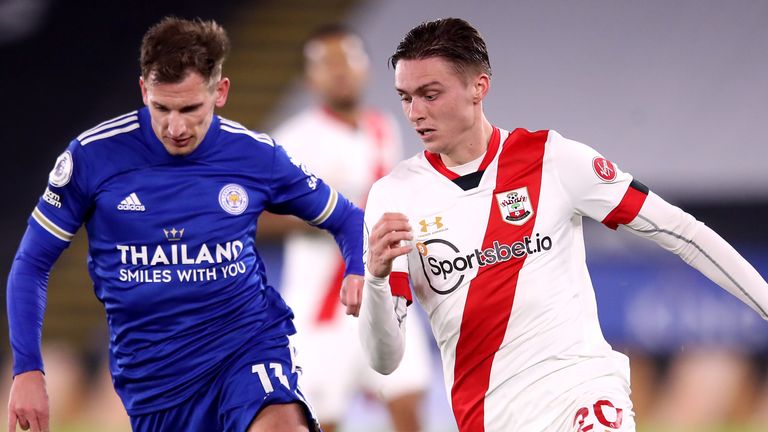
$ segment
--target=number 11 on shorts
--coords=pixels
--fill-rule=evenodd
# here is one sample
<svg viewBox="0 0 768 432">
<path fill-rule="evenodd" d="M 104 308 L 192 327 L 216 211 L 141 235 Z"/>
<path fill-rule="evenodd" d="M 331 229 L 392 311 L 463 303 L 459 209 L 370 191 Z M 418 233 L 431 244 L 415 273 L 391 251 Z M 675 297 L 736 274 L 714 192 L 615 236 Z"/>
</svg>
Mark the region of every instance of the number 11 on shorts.
<svg viewBox="0 0 768 432">
<path fill-rule="evenodd" d="M 273 370 L 273 374 L 268 373 L 266 365 L 261 363 L 259 364 L 252 365 L 252 373 L 257 374 L 266 393 L 271 393 L 274 389 L 271 378 L 272 376 L 277 377 L 280 383 L 290 390 L 290 386 L 287 378 L 283 373 L 283 369 L 281 363 L 269 363 L 269 368 Z"/>
</svg>

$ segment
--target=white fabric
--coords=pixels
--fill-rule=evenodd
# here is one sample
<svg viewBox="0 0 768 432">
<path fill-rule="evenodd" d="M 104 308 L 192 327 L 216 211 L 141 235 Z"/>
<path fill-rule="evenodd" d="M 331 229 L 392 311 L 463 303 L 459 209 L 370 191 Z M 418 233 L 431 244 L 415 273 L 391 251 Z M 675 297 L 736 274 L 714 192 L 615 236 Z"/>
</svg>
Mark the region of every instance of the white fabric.
<svg viewBox="0 0 768 432">
<path fill-rule="evenodd" d="M 366 276 L 361 308 L 359 328 L 361 343 L 372 368 L 383 374 L 391 374 L 401 362 L 405 348 L 405 302 L 402 297 L 394 297 L 390 294 L 389 283 L 389 278 L 380 278 L 370 275 Z"/>
</svg>

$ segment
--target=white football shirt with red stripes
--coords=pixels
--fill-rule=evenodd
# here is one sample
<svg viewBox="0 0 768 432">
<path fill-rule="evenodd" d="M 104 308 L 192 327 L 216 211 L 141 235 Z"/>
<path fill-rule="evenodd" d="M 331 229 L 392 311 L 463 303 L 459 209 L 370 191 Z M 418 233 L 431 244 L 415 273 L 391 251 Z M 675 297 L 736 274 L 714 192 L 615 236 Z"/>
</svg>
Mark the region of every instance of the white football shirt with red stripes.
<svg viewBox="0 0 768 432">
<path fill-rule="evenodd" d="M 337 117 L 329 109 L 315 108 L 303 112 L 283 123 L 272 135 L 276 142 L 285 148 L 290 156 L 302 161 L 310 170 L 359 207 L 364 206 L 367 194 L 372 184 L 390 170 L 402 158 L 402 146 L 399 131 L 393 118 L 379 111 L 370 109 L 363 114 L 359 126 L 354 128 Z M 285 244 L 282 290 L 286 299 L 295 312 L 297 325 L 303 327 L 335 321 L 344 315 L 338 292 L 343 276 L 343 261 L 332 238 L 318 231 L 311 233 L 299 233 L 288 235 Z"/>
<path fill-rule="evenodd" d="M 586 267 L 581 217 L 587 216 L 613 228 L 635 219 L 649 191 L 590 147 L 564 138 L 553 131 L 530 132 L 522 129 L 509 132 L 495 128 L 485 156 L 477 172 L 461 176 L 446 168 L 438 155 L 424 152 L 399 164 L 392 173 L 376 183 L 370 193 L 366 210 L 366 231 L 386 212 L 400 212 L 406 214 L 413 228 L 415 249 L 395 260 L 389 280 L 393 295 L 412 298 L 407 279 L 411 279 L 415 296 L 426 311 L 442 354 L 446 390 L 461 431 L 539 430 L 533 424 L 552 425 L 562 413 L 547 405 L 580 384 L 606 376 L 617 377 L 628 391 L 628 358 L 612 350 L 599 328 L 594 291 Z"/>
<path fill-rule="evenodd" d="M 294 322 L 298 330 L 295 340 L 303 370 L 302 387 L 324 422 L 337 422 L 342 420 L 352 397 L 363 390 L 388 400 L 409 393 L 426 391 L 430 381 L 427 333 L 415 319 L 409 327 L 408 342 L 413 346 L 398 373 L 384 377 L 369 368 L 357 338 L 357 319 L 345 314 L 339 298 L 339 292 L 344 272 L 344 262 L 332 237 L 316 229 L 315 232 L 291 233 L 285 240 L 281 292 L 295 314 Z M 273 135 L 277 143 L 285 147 L 291 156 L 306 162 L 310 170 L 358 206 L 363 207 L 371 185 L 391 169 L 402 157 L 402 145 L 399 130 L 393 116 L 369 108 L 364 112 L 358 125 L 354 127 L 334 116 L 330 111 L 318 108 L 304 111 L 281 125 Z"/>
</svg>

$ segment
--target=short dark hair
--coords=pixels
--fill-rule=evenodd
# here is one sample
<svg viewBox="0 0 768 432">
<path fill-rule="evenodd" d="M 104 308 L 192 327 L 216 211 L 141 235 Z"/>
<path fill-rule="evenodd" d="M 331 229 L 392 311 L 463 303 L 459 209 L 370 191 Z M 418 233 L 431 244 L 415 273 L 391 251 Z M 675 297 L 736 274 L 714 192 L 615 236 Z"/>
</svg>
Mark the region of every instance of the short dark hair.
<svg viewBox="0 0 768 432">
<path fill-rule="evenodd" d="M 391 67 L 395 68 L 400 60 L 414 60 L 435 57 L 441 57 L 451 62 L 459 73 L 465 73 L 470 70 L 491 75 L 491 68 L 486 45 L 479 32 L 466 21 L 458 18 L 445 18 L 423 22 L 409 31 L 398 45 L 394 53 L 390 58 Z"/>
<path fill-rule="evenodd" d="M 205 21 L 200 19 L 188 20 L 175 17 L 166 17 L 147 31 L 142 40 L 140 57 L 141 75 L 146 80 L 151 78 L 154 82 L 165 83 L 177 83 L 184 79 L 190 69 L 198 73 L 208 82 L 215 78 L 220 77 L 224 60 L 230 48 L 230 42 L 224 29 L 213 20 Z"/>
</svg>

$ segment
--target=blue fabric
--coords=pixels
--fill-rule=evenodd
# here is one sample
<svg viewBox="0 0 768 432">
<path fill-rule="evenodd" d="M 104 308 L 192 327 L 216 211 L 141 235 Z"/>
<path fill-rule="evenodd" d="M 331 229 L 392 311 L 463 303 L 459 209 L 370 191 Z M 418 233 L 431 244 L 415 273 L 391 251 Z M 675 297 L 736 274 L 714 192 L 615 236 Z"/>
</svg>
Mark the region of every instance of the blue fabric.
<svg viewBox="0 0 768 432">
<path fill-rule="evenodd" d="M 58 163 L 29 223 L 33 230 L 58 241 L 85 223 L 89 241 L 88 266 L 97 298 L 105 305 L 110 334 L 110 364 L 115 387 L 131 416 L 171 407 L 205 389 L 206 376 L 245 344 L 294 333 L 291 310 L 268 284 L 264 266 L 254 244 L 258 217 L 264 209 L 295 215 L 309 221 L 318 217 L 327 206 L 333 190 L 286 154 L 269 136 L 252 132 L 235 123 L 215 116 L 203 141 L 189 156 L 170 156 L 152 131 L 148 110 L 144 108 L 109 121 L 82 134 L 67 147 L 69 164 Z M 352 270 L 362 274 L 361 212 L 340 195 L 335 210 L 322 226 L 334 231 Z M 39 368 L 41 307 L 36 312 L 24 316 L 16 311 L 10 321 L 11 333 L 19 335 L 13 354 L 28 368 Z M 38 304 L 24 300 L 8 309 L 45 304 L 45 272 L 28 273 L 23 266 L 13 269 L 9 289 L 9 302 L 39 295 Z M 23 253 L 34 258 L 44 254 L 36 243 Z"/>
<path fill-rule="evenodd" d="M 298 386 L 298 374 L 293 361 L 287 337 L 279 337 L 242 350 L 214 376 L 206 384 L 206 390 L 179 404 L 161 411 L 131 417 L 132 429 L 137 432 L 183 431 L 223 431 L 244 432 L 260 411 L 268 405 L 275 404 L 298 403 L 304 407 L 310 430 L 317 429 L 317 421 Z M 265 389 L 262 378 L 268 378 L 270 387 Z M 258 369 L 265 374 L 261 378 Z"/>
<path fill-rule="evenodd" d="M 38 225 L 30 225 L 23 236 L 9 275 L 7 289 L 7 308 L 11 345 L 14 355 L 13 372 L 14 376 L 25 371 L 38 370 L 44 371 L 40 347 L 44 311 L 46 306 L 46 292 L 49 273 L 54 263 L 68 243 L 51 236 Z"/>
</svg>

